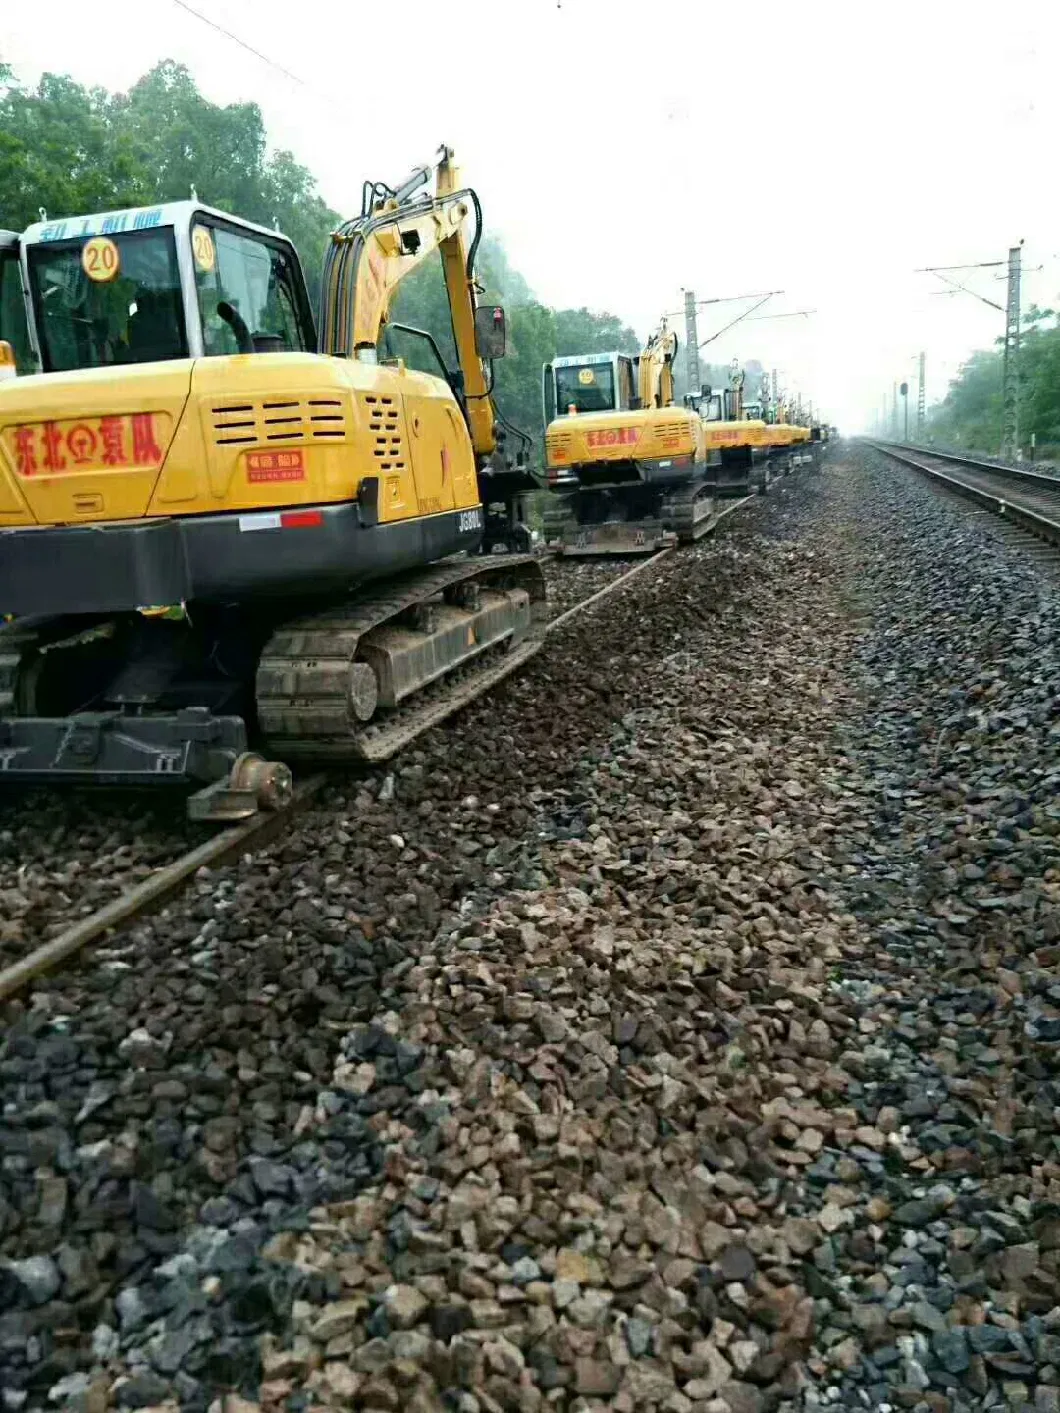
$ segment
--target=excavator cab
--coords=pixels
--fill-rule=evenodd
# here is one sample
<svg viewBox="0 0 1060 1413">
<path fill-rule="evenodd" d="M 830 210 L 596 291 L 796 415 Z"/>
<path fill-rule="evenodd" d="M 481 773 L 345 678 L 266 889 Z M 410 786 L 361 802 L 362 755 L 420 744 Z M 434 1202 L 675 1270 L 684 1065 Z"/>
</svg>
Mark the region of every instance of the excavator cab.
<svg viewBox="0 0 1060 1413">
<path fill-rule="evenodd" d="M 705 396 L 700 399 L 699 414 L 704 422 L 720 422 L 729 420 L 729 395 L 728 390 L 717 390 L 707 389 Z"/>
<path fill-rule="evenodd" d="M 315 350 L 316 338 L 305 282 L 295 249 L 283 236 L 188 200 L 152 208 L 34 224 L 21 239 L 22 270 L 39 339 L 42 372 L 63 372 L 222 355 Z"/>
<path fill-rule="evenodd" d="M 558 358 L 543 366 L 542 399 L 544 422 L 547 427 L 556 416 L 567 416 L 573 406 L 576 413 L 589 413 L 628 410 L 635 406 L 634 360 L 629 356 L 615 352 L 611 353 L 576 355 Z"/>
</svg>

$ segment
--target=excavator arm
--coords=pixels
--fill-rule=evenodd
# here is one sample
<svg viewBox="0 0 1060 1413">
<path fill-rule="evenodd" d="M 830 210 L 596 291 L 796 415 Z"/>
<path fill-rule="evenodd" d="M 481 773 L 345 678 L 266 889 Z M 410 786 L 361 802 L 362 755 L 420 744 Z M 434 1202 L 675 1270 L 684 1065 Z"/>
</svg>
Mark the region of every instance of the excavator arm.
<svg viewBox="0 0 1060 1413">
<path fill-rule="evenodd" d="M 654 333 L 639 356 L 638 365 L 638 392 L 641 407 L 670 406 L 674 401 L 673 363 L 677 353 L 678 343 L 676 334 L 668 329 L 664 320 L 659 330 Z"/>
<path fill-rule="evenodd" d="M 743 419 L 743 390 L 745 379 L 745 375 L 740 366 L 738 359 L 734 357 L 730 366 L 729 377 L 732 406 L 731 411 L 731 419 L 738 421 Z"/>
<path fill-rule="evenodd" d="M 395 287 L 436 250 L 440 253 L 450 306 L 453 333 L 463 385 L 462 391 L 473 447 L 480 464 L 492 457 L 497 448 L 496 419 L 483 360 L 503 355 L 504 311 L 478 306 L 474 278 L 474 256 L 481 230 L 481 212 L 475 191 L 462 186 L 449 148 L 441 148 L 434 171 L 434 195 L 421 190 L 432 178 L 431 166 L 417 168 L 395 189 L 367 183 L 361 215 L 333 232 L 325 263 L 321 296 L 319 346 L 322 353 L 374 362 Z M 477 229 L 469 252 L 465 234 L 466 222 L 474 210 Z"/>
</svg>

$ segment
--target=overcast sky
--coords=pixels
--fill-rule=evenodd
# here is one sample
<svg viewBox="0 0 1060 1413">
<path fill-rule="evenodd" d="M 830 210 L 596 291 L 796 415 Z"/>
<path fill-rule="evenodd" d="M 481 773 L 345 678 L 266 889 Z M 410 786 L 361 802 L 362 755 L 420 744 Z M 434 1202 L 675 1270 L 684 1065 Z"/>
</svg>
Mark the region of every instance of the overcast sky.
<svg viewBox="0 0 1060 1413">
<path fill-rule="evenodd" d="M 395 181 L 444 142 L 455 148 L 466 178 L 481 193 L 486 219 L 542 301 L 612 310 L 645 333 L 693 287 L 700 298 L 783 288 L 763 313 L 813 308 L 812 318 L 745 323 L 704 351 L 713 361 L 757 357 L 853 431 L 897 378 L 914 377 L 916 352 L 928 351 L 928 400 L 940 397 L 962 358 L 1000 333 L 1002 316 L 966 295 L 935 296 L 941 285 L 917 266 L 1004 259 L 1009 245 L 1026 240 L 1026 294 L 1044 303 L 1060 298 L 1060 192 L 1054 155 L 1060 123 L 1060 4 L 1053 0 L 997 5 L 978 0 L 760 0 L 750 6 L 671 0 L 655 5 L 614 0 L 188 0 L 302 80 L 288 79 L 168 0 L 49 0 L 45 6 L 6 3 L 0 21 L 0 53 L 26 82 L 48 69 L 120 90 L 165 56 L 188 64 L 205 95 L 218 102 L 253 100 L 262 107 L 273 145 L 289 147 L 317 176 L 327 201 L 345 214 L 357 210 L 364 177 Z M 1002 271 L 980 269 L 966 277 L 985 296 L 1003 303 Z M 703 311 L 699 337 L 705 339 L 741 306 Z"/>
</svg>

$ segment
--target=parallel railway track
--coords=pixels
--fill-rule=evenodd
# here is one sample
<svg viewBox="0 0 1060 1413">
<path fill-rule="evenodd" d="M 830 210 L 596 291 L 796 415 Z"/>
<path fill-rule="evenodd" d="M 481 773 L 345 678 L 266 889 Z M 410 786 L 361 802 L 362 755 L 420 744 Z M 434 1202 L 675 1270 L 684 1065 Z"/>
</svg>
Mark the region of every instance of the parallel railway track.
<svg viewBox="0 0 1060 1413">
<path fill-rule="evenodd" d="M 278 813 L 262 813 L 200 841 L 148 873 L 104 903 L 56 930 L 55 925 L 43 924 L 44 939 L 28 947 L 0 947 L 0 1004 L 16 995 L 37 978 L 67 962 L 85 948 L 123 928 L 141 916 L 157 911 L 203 869 L 215 868 L 267 843 L 317 795 L 329 777 L 320 772 L 299 779 L 290 806 Z M 673 548 L 665 548 L 625 569 L 625 561 L 595 561 L 587 563 L 544 556 L 550 573 L 558 576 L 549 593 L 556 612 L 544 630 L 550 635 L 675 552 Z M 757 498 L 751 495 L 723 506 L 719 521 Z M 572 601 L 571 585 L 579 596 Z"/>
<path fill-rule="evenodd" d="M 883 443 L 874 443 L 877 449 L 896 461 L 927 476 L 936 486 L 960 495 L 999 517 L 1010 526 L 1060 549 L 1060 478 L 957 455 Z"/>
</svg>

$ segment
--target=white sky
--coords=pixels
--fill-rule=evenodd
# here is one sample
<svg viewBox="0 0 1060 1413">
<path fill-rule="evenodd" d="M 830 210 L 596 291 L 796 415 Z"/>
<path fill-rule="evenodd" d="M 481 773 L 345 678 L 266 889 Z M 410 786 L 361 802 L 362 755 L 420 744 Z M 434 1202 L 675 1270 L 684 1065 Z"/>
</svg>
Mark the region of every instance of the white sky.
<svg viewBox="0 0 1060 1413">
<path fill-rule="evenodd" d="M 915 267 L 1004 258 L 1009 245 L 1026 240 L 1025 299 L 1054 304 L 1060 297 L 1060 190 L 1053 161 L 1060 122 L 1060 3 L 1038 0 L 1001 6 L 981 0 L 760 0 L 754 5 L 720 5 L 701 0 L 368 0 L 194 0 L 192 4 L 306 81 L 296 85 L 167 0 L 48 0 L 47 5 L 5 4 L 0 22 L 0 55 L 28 82 L 46 68 L 114 89 L 125 88 L 162 57 L 183 61 L 214 102 L 255 100 L 263 110 L 272 144 L 289 147 L 317 176 L 327 201 L 345 214 L 358 209 L 364 177 L 396 181 L 444 142 L 452 146 L 513 262 L 546 303 L 609 309 L 646 334 L 663 312 L 679 310 L 686 285 L 701 298 L 776 288 L 786 293 L 761 312 L 814 308 L 813 318 L 744 324 L 709 347 L 710 360 L 758 357 L 850 431 L 867 420 L 895 379 L 915 379 L 915 354 L 927 349 L 929 401 L 939 397 L 962 358 L 1001 333 L 1002 316 L 967 296 L 934 296 L 938 282 Z M 999 271 L 980 270 L 967 277 L 982 293 L 1003 303 Z M 739 310 L 727 305 L 702 313 L 701 340 Z"/>
</svg>

